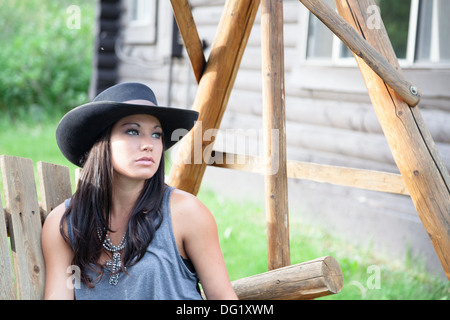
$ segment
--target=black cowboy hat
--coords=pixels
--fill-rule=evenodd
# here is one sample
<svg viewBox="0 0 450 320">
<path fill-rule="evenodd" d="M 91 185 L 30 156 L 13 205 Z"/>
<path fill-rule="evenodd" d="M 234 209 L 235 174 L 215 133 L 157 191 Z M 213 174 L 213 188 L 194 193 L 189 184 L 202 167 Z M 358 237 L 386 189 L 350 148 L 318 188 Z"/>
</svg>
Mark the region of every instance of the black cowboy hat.
<svg viewBox="0 0 450 320">
<path fill-rule="evenodd" d="M 123 117 L 135 114 L 147 114 L 155 116 L 160 121 L 164 134 L 164 148 L 166 150 L 173 146 L 178 140 L 192 128 L 198 117 L 198 112 L 191 110 L 177 108 L 158 106 L 156 98 L 152 90 L 144 84 L 133 82 L 126 82 L 111 87 L 102 92 L 91 102 L 77 107 L 68 112 L 61 120 L 57 128 L 56 133 L 57 144 L 65 157 L 71 162 L 78 166 L 83 167 L 83 159 L 100 136 L 105 129 L 115 123 Z M 132 100 L 145 100 L 155 105 L 124 103 Z M 178 129 L 185 129 L 178 132 L 173 141 L 171 138 L 173 132 Z"/>
</svg>

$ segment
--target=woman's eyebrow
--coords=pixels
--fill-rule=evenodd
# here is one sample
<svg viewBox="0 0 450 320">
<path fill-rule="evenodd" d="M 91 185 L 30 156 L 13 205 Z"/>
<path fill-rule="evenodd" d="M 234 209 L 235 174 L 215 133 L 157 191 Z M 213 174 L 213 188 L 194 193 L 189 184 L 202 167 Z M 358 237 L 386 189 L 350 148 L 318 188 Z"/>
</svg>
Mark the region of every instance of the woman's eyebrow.
<svg viewBox="0 0 450 320">
<path fill-rule="evenodd" d="M 130 125 L 134 125 L 138 127 L 142 127 L 141 126 L 139 123 L 125 123 L 121 125 L 123 126 Z M 154 126 L 154 129 L 161 128 L 162 130 L 162 126 L 157 124 L 157 125 Z"/>
<path fill-rule="evenodd" d="M 121 125 L 123 126 L 130 125 L 134 125 L 138 127 L 140 127 L 142 126 L 138 123 L 125 123 Z"/>
</svg>

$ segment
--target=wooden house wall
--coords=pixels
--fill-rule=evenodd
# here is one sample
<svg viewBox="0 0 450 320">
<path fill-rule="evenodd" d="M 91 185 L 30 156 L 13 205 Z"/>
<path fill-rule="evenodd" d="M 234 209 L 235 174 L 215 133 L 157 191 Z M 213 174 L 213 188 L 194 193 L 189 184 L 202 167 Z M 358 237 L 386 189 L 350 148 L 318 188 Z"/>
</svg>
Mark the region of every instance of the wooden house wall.
<svg viewBox="0 0 450 320">
<path fill-rule="evenodd" d="M 304 59 L 305 33 L 305 10 L 297 0 L 285 0 L 284 16 L 285 75 L 287 131 L 287 153 L 288 159 L 392 172 L 398 172 L 389 148 L 369 99 L 364 83 L 356 64 L 342 66 L 310 63 Z M 290 181 L 289 186 L 290 210 L 311 222 L 318 222 L 336 232 L 358 241 L 373 241 L 374 245 L 395 254 L 403 254 L 409 249 L 427 261 L 427 265 L 439 270 L 439 263 L 409 197 L 347 188 L 304 181 Z M 191 108 L 196 92 L 197 85 L 187 57 L 170 59 L 170 40 L 172 29 L 172 9 L 169 1 L 159 1 L 158 44 L 135 43 L 125 37 L 120 38 L 118 57 L 120 61 L 118 69 L 120 81 L 144 81 L 153 88 L 161 104 Z M 249 153 L 262 153 L 262 97 L 260 29 L 260 17 L 258 13 L 229 101 L 214 149 L 233 152 L 239 149 Z M 447 167 L 450 168 L 450 68 L 419 68 L 413 66 L 404 69 L 406 76 L 422 90 L 423 98 L 419 107 Z M 244 194 L 247 198 L 262 199 L 264 186 L 262 177 L 224 169 L 208 168 L 204 180 L 204 184 L 238 199 Z M 210 45 L 214 39 L 225 0 L 191 0 L 190 2 L 200 38 Z M 238 136 L 247 133 L 243 149 L 232 142 L 237 139 L 229 139 L 230 134 Z M 127 11 L 130 1 L 124 0 L 122 29 L 129 28 Z M 242 187 L 237 195 L 233 186 L 237 183 Z M 209 55 L 210 46 L 205 49 L 205 56 Z"/>
</svg>

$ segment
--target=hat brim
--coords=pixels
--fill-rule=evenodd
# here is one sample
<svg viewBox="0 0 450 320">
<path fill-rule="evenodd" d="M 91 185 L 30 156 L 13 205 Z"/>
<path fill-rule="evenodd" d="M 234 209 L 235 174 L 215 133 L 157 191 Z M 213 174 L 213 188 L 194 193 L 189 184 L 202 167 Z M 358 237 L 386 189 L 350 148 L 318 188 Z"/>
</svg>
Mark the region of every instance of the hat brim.
<svg viewBox="0 0 450 320">
<path fill-rule="evenodd" d="M 62 153 L 69 161 L 78 166 L 83 167 L 81 161 L 101 135 L 105 129 L 112 125 L 124 117 L 135 114 L 148 114 L 156 117 L 160 121 L 164 134 L 164 148 L 167 150 L 180 140 L 194 125 L 198 117 L 198 112 L 191 110 L 160 106 L 154 106 L 124 103 L 99 101 L 85 104 L 73 109 L 62 118 L 57 128 L 56 133 L 57 143 Z"/>
</svg>

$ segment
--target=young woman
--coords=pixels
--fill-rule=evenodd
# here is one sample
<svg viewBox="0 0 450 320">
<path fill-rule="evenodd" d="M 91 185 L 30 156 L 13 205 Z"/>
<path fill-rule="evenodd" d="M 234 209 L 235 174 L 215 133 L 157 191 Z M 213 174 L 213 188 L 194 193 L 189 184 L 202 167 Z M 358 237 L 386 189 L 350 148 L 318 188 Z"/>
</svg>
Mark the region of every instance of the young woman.
<svg viewBox="0 0 450 320">
<path fill-rule="evenodd" d="M 192 111 L 158 106 L 154 94 L 147 86 L 137 83 L 124 83 L 112 87 L 99 94 L 92 102 L 74 109 L 64 116 L 57 129 L 57 143 L 67 159 L 82 168 L 76 191 L 72 197 L 53 210 L 46 219 L 42 234 L 42 243 L 46 267 L 45 299 L 202 299 L 197 286 L 200 282 L 207 299 L 237 299 L 230 283 L 219 244 L 215 221 L 209 210 L 194 196 L 164 184 L 164 151 L 177 142 L 171 139 L 172 133 L 178 129 L 191 130 L 198 115 Z"/>
</svg>

